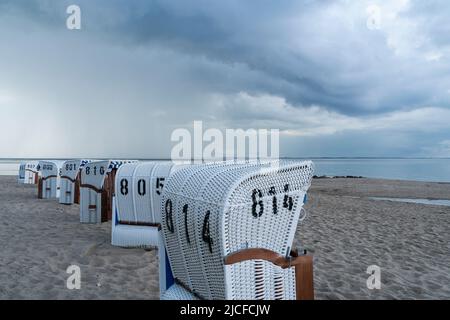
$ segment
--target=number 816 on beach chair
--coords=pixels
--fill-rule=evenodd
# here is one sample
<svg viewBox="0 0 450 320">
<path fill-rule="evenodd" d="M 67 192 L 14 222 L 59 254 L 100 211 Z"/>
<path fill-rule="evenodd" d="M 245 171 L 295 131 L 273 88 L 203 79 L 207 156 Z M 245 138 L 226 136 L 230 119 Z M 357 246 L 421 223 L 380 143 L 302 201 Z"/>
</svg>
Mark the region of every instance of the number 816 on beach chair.
<svg viewBox="0 0 450 320">
<path fill-rule="evenodd" d="M 240 300 L 275 300 L 314 299 L 312 256 L 299 254 L 292 252 L 292 244 L 308 189 L 311 183 L 313 172 L 313 163 L 308 161 L 298 163 L 284 162 L 222 166 L 212 165 L 193 166 L 181 169 L 168 178 L 161 201 L 161 223 L 168 257 L 168 261 L 159 267 L 171 270 L 173 277 L 173 282 L 167 281 L 161 298 L 171 300 L 177 299 Z"/>
<path fill-rule="evenodd" d="M 127 163 L 137 162 L 132 160 L 108 160 L 104 161 L 94 161 L 86 164 L 82 170 L 81 174 L 80 195 L 80 223 L 103 223 L 112 220 L 113 206 L 113 198 L 116 174 L 119 167 Z"/>
</svg>

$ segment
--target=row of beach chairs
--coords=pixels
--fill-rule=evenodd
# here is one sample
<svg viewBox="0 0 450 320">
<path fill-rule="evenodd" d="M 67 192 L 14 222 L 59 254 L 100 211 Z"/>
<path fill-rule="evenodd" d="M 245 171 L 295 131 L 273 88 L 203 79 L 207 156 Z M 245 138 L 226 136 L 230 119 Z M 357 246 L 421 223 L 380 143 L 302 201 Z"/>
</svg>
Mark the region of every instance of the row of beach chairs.
<svg viewBox="0 0 450 320">
<path fill-rule="evenodd" d="M 220 299 L 231 300 L 289 300 L 314 298 L 313 273 L 313 258 L 306 252 L 298 252 L 292 247 L 298 224 L 303 215 L 303 207 L 313 174 L 313 164 L 309 161 L 296 162 L 288 161 L 238 161 L 203 164 L 175 164 L 171 162 L 144 162 L 129 160 L 72 160 L 68 161 L 31 161 L 20 165 L 18 182 L 38 185 L 38 199 L 58 199 L 61 204 L 80 204 L 80 223 L 100 223 L 112 220 L 111 245 L 127 248 L 158 248 L 160 291 L 161 299 L 172 300 Z"/>
</svg>

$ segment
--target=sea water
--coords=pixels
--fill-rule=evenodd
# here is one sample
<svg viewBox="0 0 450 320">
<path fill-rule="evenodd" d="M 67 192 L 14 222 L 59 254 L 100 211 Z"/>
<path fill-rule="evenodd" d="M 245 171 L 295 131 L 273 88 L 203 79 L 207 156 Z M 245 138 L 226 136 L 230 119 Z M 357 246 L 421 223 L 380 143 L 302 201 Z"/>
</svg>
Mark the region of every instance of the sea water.
<svg viewBox="0 0 450 320">
<path fill-rule="evenodd" d="M 360 176 L 372 178 L 394 179 L 419 181 L 442 182 L 450 182 L 450 159 L 437 158 L 429 159 L 405 159 L 347 158 L 312 158 L 316 168 L 314 173 L 319 176 L 325 175 L 330 176 Z M 0 175 L 17 175 L 21 159 L 0 159 Z"/>
</svg>

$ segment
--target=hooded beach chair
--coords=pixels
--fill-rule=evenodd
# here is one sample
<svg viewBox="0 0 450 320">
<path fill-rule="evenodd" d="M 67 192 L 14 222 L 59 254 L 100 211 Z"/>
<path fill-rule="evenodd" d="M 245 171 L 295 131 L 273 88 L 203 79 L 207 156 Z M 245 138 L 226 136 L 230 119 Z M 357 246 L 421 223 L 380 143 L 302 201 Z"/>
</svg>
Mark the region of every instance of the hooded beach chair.
<svg viewBox="0 0 450 320">
<path fill-rule="evenodd" d="M 39 170 L 41 174 L 38 185 L 38 198 L 43 199 L 55 199 L 59 198 L 60 194 L 60 178 L 63 161 L 56 160 L 52 161 L 39 161 Z"/>
<path fill-rule="evenodd" d="M 113 198 L 115 182 L 115 178 L 117 170 L 122 164 L 137 162 L 133 160 L 107 160 L 103 161 L 95 161 L 85 164 L 85 165 L 81 172 L 80 195 L 80 223 L 100 223 L 112 220 L 113 204 Z"/>
<path fill-rule="evenodd" d="M 21 171 L 20 175 L 24 174 L 23 175 L 23 182 L 21 183 L 28 184 L 32 184 L 37 185 L 39 181 L 39 161 L 29 161 L 21 164 Z"/>
<path fill-rule="evenodd" d="M 233 300 L 284 299 L 310 299 L 314 298 L 312 278 L 312 257 L 308 255 L 299 255 L 291 249 L 300 215 L 313 174 L 313 166 L 310 161 L 296 163 L 288 162 L 278 162 L 220 166 L 207 165 L 183 168 L 170 176 L 164 189 L 161 201 L 161 222 L 168 259 L 167 264 L 172 272 L 175 281 L 166 283 L 167 287 L 163 292 L 161 299 L 220 299 Z"/>
</svg>

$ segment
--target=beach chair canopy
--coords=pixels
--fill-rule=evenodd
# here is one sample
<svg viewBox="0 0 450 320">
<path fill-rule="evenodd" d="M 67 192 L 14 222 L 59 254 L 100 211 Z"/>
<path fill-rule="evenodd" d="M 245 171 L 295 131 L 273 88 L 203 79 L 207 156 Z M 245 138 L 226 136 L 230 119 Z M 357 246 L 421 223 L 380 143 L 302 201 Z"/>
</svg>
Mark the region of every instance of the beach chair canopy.
<svg viewBox="0 0 450 320">
<path fill-rule="evenodd" d="M 103 161 L 95 161 L 87 163 L 81 171 L 80 200 L 80 221 L 83 223 L 97 223 L 104 222 L 112 218 L 112 206 L 116 171 L 122 164 L 138 162 L 133 160 L 105 160 Z"/>
<path fill-rule="evenodd" d="M 20 181 L 26 184 L 37 184 L 38 180 L 39 172 L 39 161 L 28 161 L 21 164 L 21 167 L 19 175 L 23 175 L 23 179 Z"/>
<path fill-rule="evenodd" d="M 41 174 L 41 176 L 38 188 L 38 197 L 45 199 L 55 198 L 59 198 L 60 194 L 60 179 L 62 166 L 65 161 L 55 160 L 50 161 L 39 161 L 38 168 Z"/>
<path fill-rule="evenodd" d="M 81 175 L 82 186 L 86 187 L 89 186 L 95 189 L 100 190 L 104 187 L 103 186 L 106 175 L 114 170 L 117 170 L 121 165 L 129 163 L 133 163 L 138 162 L 133 160 L 103 160 L 101 161 L 93 161 L 85 164 Z"/>
<path fill-rule="evenodd" d="M 82 168 L 88 163 L 92 161 L 88 160 L 68 160 L 63 163 L 61 171 L 61 178 L 64 178 L 74 182 L 77 177 L 77 176 Z"/>
<path fill-rule="evenodd" d="M 26 162 L 26 165 L 25 170 L 33 173 L 37 173 L 39 170 L 39 161 L 29 161 L 31 162 Z"/>
<path fill-rule="evenodd" d="M 117 173 L 115 190 L 117 209 L 117 224 L 123 223 L 139 225 L 155 225 L 161 223 L 161 197 L 165 182 L 173 171 L 180 167 L 170 162 L 146 162 L 142 163 L 135 163 L 122 165 Z"/>
<path fill-rule="evenodd" d="M 205 299 L 296 299 L 295 273 L 292 268 L 283 268 L 261 259 L 249 260 L 232 264 L 225 264 L 226 258 L 245 249 L 265 249 L 284 257 L 290 253 L 302 206 L 313 175 L 313 162 L 293 162 L 260 163 L 252 162 L 234 165 L 225 164 L 203 165 L 182 168 L 170 176 L 163 191 L 161 202 L 161 223 L 170 264 L 177 284 L 168 296 L 177 291 L 181 298 L 186 298 L 186 289 L 197 297 Z"/>
<path fill-rule="evenodd" d="M 64 161 L 56 160 L 52 161 L 39 161 L 39 170 L 43 179 L 55 178 L 60 177 L 61 171 Z"/>
<path fill-rule="evenodd" d="M 82 170 L 81 177 L 82 187 L 86 187 L 90 186 L 100 191 L 103 187 L 104 180 L 106 175 L 109 171 L 110 162 L 108 159 L 103 161 L 94 161 L 86 164 Z"/>
</svg>

